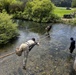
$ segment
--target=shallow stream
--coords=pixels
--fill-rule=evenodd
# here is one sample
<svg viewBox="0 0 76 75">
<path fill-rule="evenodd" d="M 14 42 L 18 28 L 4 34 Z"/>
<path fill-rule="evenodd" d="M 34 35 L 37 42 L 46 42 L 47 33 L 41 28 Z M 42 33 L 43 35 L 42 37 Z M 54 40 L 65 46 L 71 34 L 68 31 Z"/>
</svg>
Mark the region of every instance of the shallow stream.
<svg viewBox="0 0 76 75">
<path fill-rule="evenodd" d="M 16 47 L 19 47 L 20 44 L 24 42 L 25 42 L 33 37 L 35 37 L 37 41 L 41 42 L 40 43 L 40 46 L 35 46 L 31 51 L 29 54 L 26 67 L 27 67 L 26 71 L 22 69 L 22 66 L 23 56 L 21 57 L 19 57 L 15 54 L 12 55 L 2 59 L 0 59 L 0 75 L 76 75 L 75 71 L 73 69 L 73 64 L 76 54 L 76 48 L 74 51 L 72 55 L 70 55 L 69 51 L 70 41 L 70 37 L 74 37 L 75 41 L 76 39 L 76 27 L 74 26 L 67 25 L 63 24 L 53 24 L 49 23 L 49 24 L 42 23 L 38 23 L 27 21 L 21 21 L 17 20 L 16 23 L 18 24 L 19 28 L 19 34 L 20 34 L 18 38 L 18 39 L 11 43 L 10 43 L 4 47 L 0 49 L 0 55 L 3 55 L 13 51 L 15 51 Z M 52 28 L 51 29 L 48 38 L 45 32 L 45 27 L 48 25 L 52 25 Z"/>
</svg>

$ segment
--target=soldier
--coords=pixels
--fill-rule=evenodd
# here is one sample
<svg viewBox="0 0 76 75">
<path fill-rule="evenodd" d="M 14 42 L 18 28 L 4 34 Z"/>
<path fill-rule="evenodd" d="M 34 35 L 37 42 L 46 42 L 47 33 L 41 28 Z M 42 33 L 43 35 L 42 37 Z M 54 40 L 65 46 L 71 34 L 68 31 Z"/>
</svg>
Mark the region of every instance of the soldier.
<svg viewBox="0 0 76 75">
<path fill-rule="evenodd" d="M 49 35 L 49 31 L 51 30 L 52 26 L 53 25 L 50 25 L 45 28 L 47 34 Z"/>
<path fill-rule="evenodd" d="M 35 38 L 31 38 L 33 39 L 27 41 L 27 42 L 21 44 L 19 48 L 16 48 L 16 54 L 19 56 L 23 55 L 22 54 L 22 52 L 24 52 L 24 56 L 23 65 L 23 69 L 26 69 L 26 64 L 28 55 L 31 50 L 35 45 L 39 45 L 39 43 L 35 41 Z"/>
<path fill-rule="evenodd" d="M 75 48 L 75 39 L 74 41 L 73 37 L 70 38 L 71 42 L 70 47 L 69 49 L 71 54 L 72 54 Z"/>
</svg>

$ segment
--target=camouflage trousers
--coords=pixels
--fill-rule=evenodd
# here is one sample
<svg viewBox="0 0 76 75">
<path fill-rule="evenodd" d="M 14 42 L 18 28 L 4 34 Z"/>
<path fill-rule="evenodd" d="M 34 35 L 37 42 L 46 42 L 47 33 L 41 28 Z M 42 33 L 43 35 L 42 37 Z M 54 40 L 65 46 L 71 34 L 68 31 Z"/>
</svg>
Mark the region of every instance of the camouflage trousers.
<svg viewBox="0 0 76 75">
<path fill-rule="evenodd" d="M 28 48 L 25 52 L 24 50 L 24 54 L 23 65 L 24 66 L 26 67 L 27 60 L 28 58 L 29 50 Z"/>
</svg>

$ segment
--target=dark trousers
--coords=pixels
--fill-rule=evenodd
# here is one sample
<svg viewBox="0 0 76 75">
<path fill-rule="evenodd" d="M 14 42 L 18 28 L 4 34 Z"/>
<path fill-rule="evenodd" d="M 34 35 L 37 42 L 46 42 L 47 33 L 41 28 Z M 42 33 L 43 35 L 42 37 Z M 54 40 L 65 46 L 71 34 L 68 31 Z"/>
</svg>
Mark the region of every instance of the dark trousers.
<svg viewBox="0 0 76 75">
<path fill-rule="evenodd" d="M 70 53 L 74 53 L 73 52 L 75 48 L 70 48 Z"/>
</svg>

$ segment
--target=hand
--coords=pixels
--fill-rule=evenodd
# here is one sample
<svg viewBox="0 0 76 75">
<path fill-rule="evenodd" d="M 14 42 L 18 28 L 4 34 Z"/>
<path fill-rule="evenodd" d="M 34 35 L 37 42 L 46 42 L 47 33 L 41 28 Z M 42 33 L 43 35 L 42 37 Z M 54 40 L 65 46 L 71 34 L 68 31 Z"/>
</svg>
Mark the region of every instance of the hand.
<svg viewBox="0 0 76 75">
<path fill-rule="evenodd" d="M 37 44 L 39 47 L 39 42 Z"/>
</svg>

